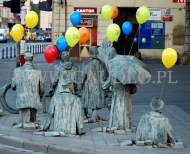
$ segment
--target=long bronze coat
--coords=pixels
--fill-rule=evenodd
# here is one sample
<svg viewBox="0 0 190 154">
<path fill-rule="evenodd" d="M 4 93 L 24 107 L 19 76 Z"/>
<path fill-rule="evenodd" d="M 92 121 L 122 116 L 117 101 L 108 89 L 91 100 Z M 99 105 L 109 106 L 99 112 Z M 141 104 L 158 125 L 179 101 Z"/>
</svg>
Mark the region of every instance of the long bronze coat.
<svg viewBox="0 0 190 154">
<path fill-rule="evenodd" d="M 28 108 L 33 108 L 38 109 L 40 106 L 40 97 L 42 97 L 44 93 L 44 81 L 43 79 L 41 70 L 35 68 L 33 65 L 26 64 L 22 67 L 16 68 L 13 75 L 12 82 L 11 87 L 12 85 L 12 89 L 16 91 L 16 105 L 17 109 Z"/>
</svg>

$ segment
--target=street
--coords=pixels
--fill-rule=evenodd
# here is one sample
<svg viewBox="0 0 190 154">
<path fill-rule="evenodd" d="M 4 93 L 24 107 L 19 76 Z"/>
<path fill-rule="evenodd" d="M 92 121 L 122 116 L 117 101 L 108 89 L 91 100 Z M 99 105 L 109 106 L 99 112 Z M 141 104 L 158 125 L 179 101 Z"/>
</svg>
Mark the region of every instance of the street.
<svg viewBox="0 0 190 154">
<path fill-rule="evenodd" d="M 5 43 L 0 42 L 0 49 L 4 47 L 16 46 L 16 43 L 15 42 L 11 42 Z M 31 44 L 34 45 L 32 44 L 44 43 L 42 42 L 32 42 L 28 43 L 25 44 Z"/>
<path fill-rule="evenodd" d="M 45 153 L 30 151 L 32 150 L 27 150 L 20 148 L 13 147 L 5 145 L 0 144 L 0 154 L 43 154 Z"/>
</svg>

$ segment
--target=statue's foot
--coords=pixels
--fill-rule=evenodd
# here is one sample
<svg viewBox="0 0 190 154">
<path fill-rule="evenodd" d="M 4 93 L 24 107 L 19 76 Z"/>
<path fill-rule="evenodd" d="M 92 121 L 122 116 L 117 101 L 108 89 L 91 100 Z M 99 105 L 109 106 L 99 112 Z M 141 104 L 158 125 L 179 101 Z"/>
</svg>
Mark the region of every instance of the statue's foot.
<svg viewBox="0 0 190 154">
<path fill-rule="evenodd" d="M 1 110 L 0 108 L 0 115 L 3 111 L 2 108 Z"/>
<path fill-rule="evenodd" d="M 17 123 L 13 123 L 13 128 L 22 128 L 23 127 L 22 123 L 16 124 Z"/>
<path fill-rule="evenodd" d="M 98 121 L 108 121 L 108 120 L 103 118 L 99 116 L 97 118 Z"/>
<path fill-rule="evenodd" d="M 96 119 L 88 119 L 88 123 L 95 123 L 96 121 Z"/>
</svg>

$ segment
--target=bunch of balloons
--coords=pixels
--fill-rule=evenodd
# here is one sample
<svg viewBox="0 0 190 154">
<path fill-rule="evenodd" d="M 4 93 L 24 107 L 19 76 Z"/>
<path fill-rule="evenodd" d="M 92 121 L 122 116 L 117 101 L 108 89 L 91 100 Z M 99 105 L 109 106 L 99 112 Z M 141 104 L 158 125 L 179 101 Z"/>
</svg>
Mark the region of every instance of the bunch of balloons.
<svg viewBox="0 0 190 154">
<path fill-rule="evenodd" d="M 117 7 L 115 6 L 106 5 L 102 7 L 101 12 L 102 18 L 106 21 L 110 20 L 111 19 L 115 19 L 113 18 L 117 17 L 118 13 L 119 12 Z"/>
<path fill-rule="evenodd" d="M 177 53 L 173 48 L 168 48 L 164 50 L 162 54 L 162 62 L 167 69 L 168 69 L 174 66 L 177 60 L 177 56 L 178 58 Z"/>
</svg>

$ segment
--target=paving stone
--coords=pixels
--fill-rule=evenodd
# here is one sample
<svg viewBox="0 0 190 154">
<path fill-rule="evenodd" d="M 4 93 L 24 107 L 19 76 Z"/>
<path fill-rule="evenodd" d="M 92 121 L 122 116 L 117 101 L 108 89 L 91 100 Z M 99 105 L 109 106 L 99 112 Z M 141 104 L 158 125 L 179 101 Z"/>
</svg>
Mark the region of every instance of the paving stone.
<svg viewBox="0 0 190 154">
<path fill-rule="evenodd" d="M 150 140 L 146 140 L 144 143 L 146 144 L 144 145 L 152 145 L 154 143 Z"/>
<path fill-rule="evenodd" d="M 115 132 L 113 131 L 118 129 L 116 128 L 118 127 L 111 127 L 113 128 L 108 128 L 107 127 L 106 132 L 111 133 Z"/>
<path fill-rule="evenodd" d="M 42 152 L 47 152 L 48 148 L 49 145 L 39 142 L 33 141 L 25 141 L 23 145 L 23 148 L 35 151 Z"/>
<path fill-rule="evenodd" d="M 145 145 L 144 141 L 137 141 L 136 144 L 136 146 L 144 146 Z"/>
<path fill-rule="evenodd" d="M 45 132 L 34 132 L 33 135 L 40 135 L 44 136 Z"/>
<path fill-rule="evenodd" d="M 59 132 L 60 136 L 63 137 L 68 137 L 68 135 L 63 132 Z"/>
<path fill-rule="evenodd" d="M 53 131 L 49 132 L 45 132 L 44 136 L 47 137 L 59 137 L 61 135 L 57 132 Z"/>
<path fill-rule="evenodd" d="M 23 147 L 23 143 L 26 141 L 28 141 L 28 139 L 20 138 L 21 137 L 10 136 L 2 135 L 4 136 L 0 136 L 0 143 L 3 144 L 16 147 L 21 148 Z"/>
<path fill-rule="evenodd" d="M 126 140 L 128 141 L 121 142 L 120 145 L 123 146 L 132 146 L 133 145 L 131 140 Z"/>
<path fill-rule="evenodd" d="M 158 143 L 158 148 L 170 148 L 165 144 L 164 144 Z"/>
<path fill-rule="evenodd" d="M 102 128 L 101 127 L 98 127 L 91 129 L 91 132 L 102 132 Z"/>
<path fill-rule="evenodd" d="M 114 134 L 117 135 L 125 135 L 125 130 L 114 130 Z"/>
<path fill-rule="evenodd" d="M 131 133 L 132 131 L 132 129 L 127 129 L 126 127 L 125 132 L 127 133 Z"/>
<path fill-rule="evenodd" d="M 171 147 L 175 148 L 185 148 L 183 142 L 176 142 L 174 146 Z"/>
<path fill-rule="evenodd" d="M 35 123 L 24 123 L 23 125 L 23 129 L 33 130 L 36 129 Z"/>
</svg>

